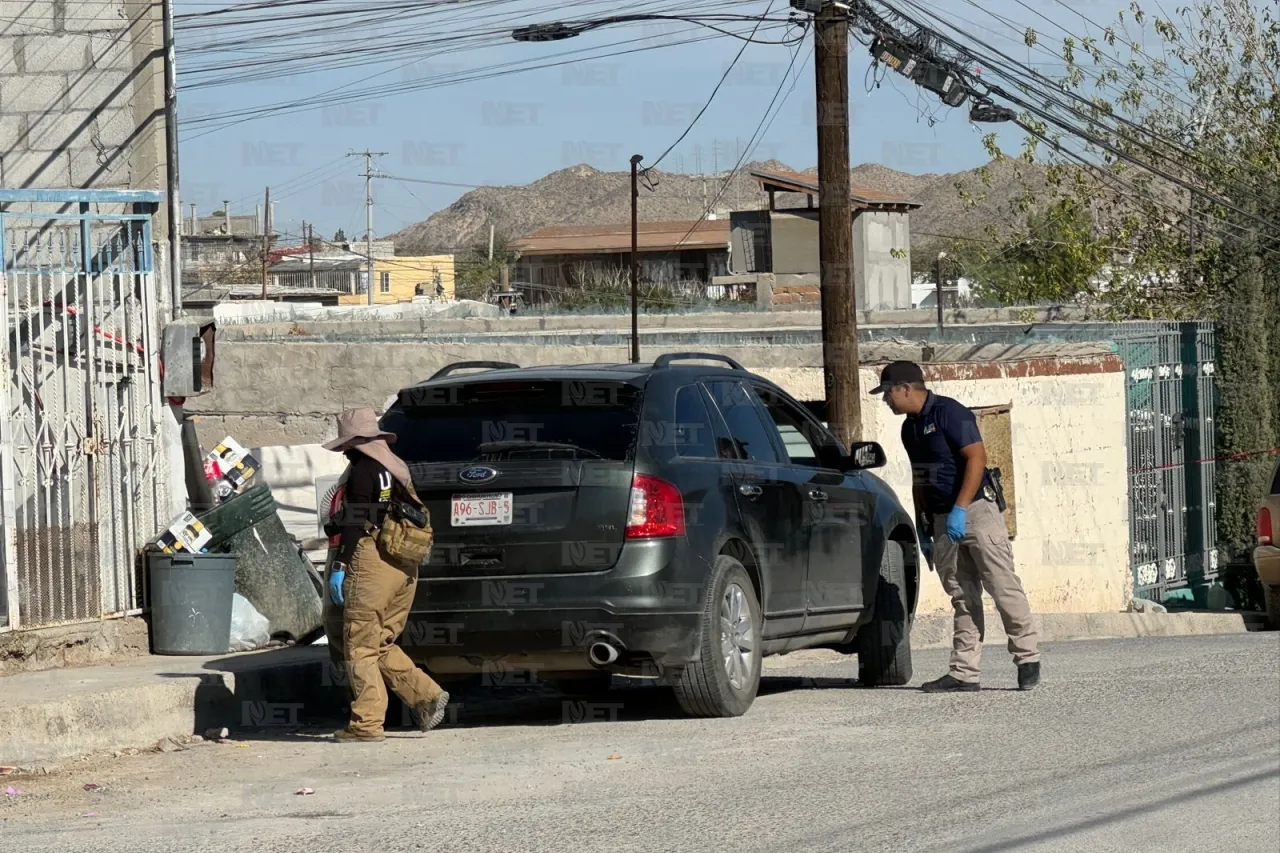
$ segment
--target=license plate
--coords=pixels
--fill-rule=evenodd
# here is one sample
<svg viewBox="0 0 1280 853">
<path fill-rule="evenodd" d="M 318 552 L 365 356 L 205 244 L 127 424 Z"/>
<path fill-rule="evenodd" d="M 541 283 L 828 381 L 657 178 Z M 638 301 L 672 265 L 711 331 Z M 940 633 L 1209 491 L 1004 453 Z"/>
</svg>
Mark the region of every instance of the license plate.
<svg viewBox="0 0 1280 853">
<path fill-rule="evenodd" d="M 513 493 L 498 493 L 479 495 L 454 495 L 452 500 L 451 524 L 454 527 L 511 525 L 513 515 Z"/>
</svg>

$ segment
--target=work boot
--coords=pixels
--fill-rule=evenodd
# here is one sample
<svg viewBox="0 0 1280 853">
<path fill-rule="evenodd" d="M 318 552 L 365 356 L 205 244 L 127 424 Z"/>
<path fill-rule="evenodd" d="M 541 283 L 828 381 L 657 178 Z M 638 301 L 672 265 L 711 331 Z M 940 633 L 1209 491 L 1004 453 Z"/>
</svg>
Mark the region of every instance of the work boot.
<svg viewBox="0 0 1280 853">
<path fill-rule="evenodd" d="M 334 733 L 334 743 L 372 743 L 381 742 L 385 740 L 384 734 L 365 734 L 351 731 L 349 728 L 344 728 Z"/>
<path fill-rule="evenodd" d="M 948 674 L 938 679 L 922 684 L 920 689 L 924 692 L 933 693 L 976 692 L 980 690 L 979 682 L 962 682 Z"/>
<path fill-rule="evenodd" d="M 1031 662 L 1029 663 L 1022 663 L 1017 665 L 1019 690 L 1030 690 L 1040 683 L 1040 662 Z"/>
<path fill-rule="evenodd" d="M 443 721 L 448 703 L 450 698 L 448 692 L 442 691 L 436 698 L 413 710 L 419 731 L 427 732 L 435 728 Z"/>
</svg>

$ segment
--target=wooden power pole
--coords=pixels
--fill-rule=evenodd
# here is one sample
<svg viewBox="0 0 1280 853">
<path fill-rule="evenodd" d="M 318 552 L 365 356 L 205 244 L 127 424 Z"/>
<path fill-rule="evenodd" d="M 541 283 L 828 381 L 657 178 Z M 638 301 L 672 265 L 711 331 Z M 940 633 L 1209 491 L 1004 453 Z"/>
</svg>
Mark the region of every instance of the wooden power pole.
<svg viewBox="0 0 1280 853">
<path fill-rule="evenodd" d="M 265 190 L 263 224 L 262 273 L 262 291 L 261 298 L 265 301 L 268 297 L 268 273 L 270 246 L 270 234 L 272 229 L 270 191 L 268 186 Z"/>
<path fill-rule="evenodd" d="M 631 336 L 631 350 L 630 357 L 633 364 L 639 364 L 638 314 L 638 166 L 642 159 L 642 155 L 636 154 L 631 159 L 631 233 L 630 278 Z"/>
<path fill-rule="evenodd" d="M 819 196 L 819 240 L 823 361 L 828 423 L 835 436 L 847 446 L 861 439 L 861 409 L 856 304 L 852 257 L 852 223 L 849 136 L 848 34 L 849 19 L 846 11 L 828 3 L 814 17 Z"/>
</svg>

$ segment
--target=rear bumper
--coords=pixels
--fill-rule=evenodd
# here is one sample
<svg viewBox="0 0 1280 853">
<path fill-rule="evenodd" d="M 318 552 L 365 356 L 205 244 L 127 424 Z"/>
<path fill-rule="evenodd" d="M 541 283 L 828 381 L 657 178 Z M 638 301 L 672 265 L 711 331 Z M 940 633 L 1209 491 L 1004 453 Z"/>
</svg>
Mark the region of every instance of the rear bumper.
<svg viewBox="0 0 1280 853">
<path fill-rule="evenodd" d="M 608 639 L 623 647 L 618 671 L 633 671 L 652 662 L 662 667 L 685 665 L 697 659 L 706 579 L 710 568 L 689 557 L 686 543 L 672 539 L 626 543 L 615 566 L 605 572 L 546 574 L 513 577 L 420 579 L 408 623 L 399 642 L 412 659 L 430 664 L 435 671 L 474 671 L 487 662 L 498 661 L 542 671 L 579 671 L 591 668 L 586 649 L 599 639 Z M 330 637 L 341 637 L 341 609 L 326 603 L 326 626 Z"/>
<path fill-rule="evenodd" d="M 1260 580 L 1264 585 L 1273 586 L 1280 586 L 1280 547 L 1274 546 L 1258 546 L 1253 553 L 1254 565 Z"/>
</svg>

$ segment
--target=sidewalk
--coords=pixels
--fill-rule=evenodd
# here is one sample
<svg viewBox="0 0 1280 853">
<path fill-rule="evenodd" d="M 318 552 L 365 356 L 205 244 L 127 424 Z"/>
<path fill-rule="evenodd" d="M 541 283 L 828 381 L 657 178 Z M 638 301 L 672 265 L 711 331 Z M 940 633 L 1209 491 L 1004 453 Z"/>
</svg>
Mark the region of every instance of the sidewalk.
<svg viewBox="0 0 1280 853">
<path fill-rule="evenodd" d="M 338 711 L 347 693 L 332 670 L 326 646 L 313 646 L 209 657 L 150 656 L 122 663 L 14 674 L 0 679 L 0 765 L 29 769 L 51 769 L 80 756 L 136 748 L 150 748 L 165 738 L 178 738 L 204 732 L 208 728 L 264 725 L 280 715 L 308 716 Z"/>
<path fill-rule="evenodd" d="M 164 739 L 188 737 L 211 728 L 249 728 L 326 719 L 339 715 L 347 696 L 341 673 L 331 666 L 326 646 L 309 646 L 200 658 L 152 656 L 112 664 L 14 674 L 0 679 L 0 765 L 29 770 L 52 769 L 85 755 L 151 748 Z M 1259 628 L 1259 615 L 1236 613 L 1094 613 L 1040 615 L 1042 642 L 1243 633 Z M 925 614 L 913 625 L 913 649 L 950 647 L 950 614 Z M 765 661 L 766 670 L 836 655 L 827 651 L 807 651 Z M 1000 648 L 1006 641 L 997 616 L 988 615 L 986 644 Z"/>
</svg>

